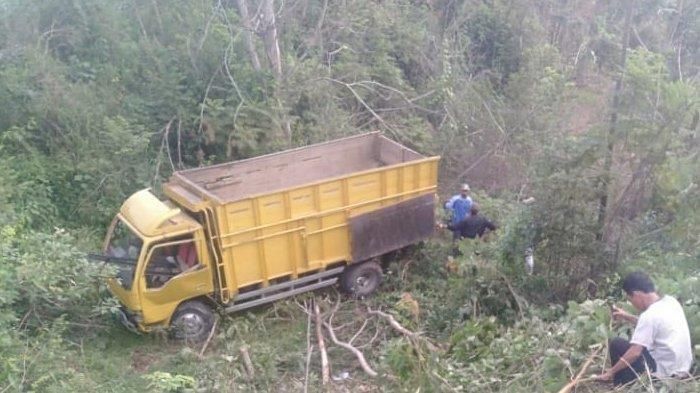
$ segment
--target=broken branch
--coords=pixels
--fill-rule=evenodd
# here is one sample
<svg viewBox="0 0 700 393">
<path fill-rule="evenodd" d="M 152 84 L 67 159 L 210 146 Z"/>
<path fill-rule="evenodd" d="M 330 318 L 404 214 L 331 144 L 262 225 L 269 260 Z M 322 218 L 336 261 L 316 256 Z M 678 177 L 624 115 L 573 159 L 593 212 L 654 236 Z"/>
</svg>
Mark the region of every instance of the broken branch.
<svg viewBox="0 0 700 393">
<path fill-rule="evenodd" d="M 585 381 L 589 380 L 590 378 L 581 379 L 581 378 L 596 356 L 601 350 L 602 346 L 597 347 L 587 359 L 574 379 L 562 388 L 558 393 L 568 393 L 578 384 Z"/>
<path fill-rule="evenodd" d="M 255 375 L 253 364 L 250 357 L 247 346 L 240 346 L 239 350 L 241 354 L 246 371 L 249 379 L 252 380 L 254 377 L 254 373 Z"/>
<path fill-rule="evenodd" d="M 371 368 L 365 358 L 363 353 L 352 345 L 348 343 L 339 341 L 335 334 L 329 319 L 329 322 L 324 322 L 323 324 L 327 329 L 332 340 L 335 344 L 348 350 L 354 354 L 358 360 L 362 368 L 366 373 L 372 377 L 375 377 L 379 374 Z"/>
<path fill-rule="evenodd" d="M 318 303 L 314 300 L 314 307 L 316 326 L 316 330 L 319 349 L 321 353 L 322 373 L 322 384 L 327 385 L 330 380 L 330 373 L 327 354 L 321 326 L 322 326 L 321 318 Z"/>
<path fill-rule="evenodd" d="M 396 330 L 407 337 L 416 340 L 422 338 L 419 334 L 411 331 L 402 326 L 393 316 L 387 313 L 377 310 L 373 310 L 369 308 L 367 313 L 380 316 L 388 321 L 391 326 Z M 423 340 L 431 351 L 435 351 L 439 349 L 424 337 Z"/>
<path fill-rule="evenodd" d="M 304 390 L 305 393 L 308 392 L 308 381 L 310 365 L 311 357 L 313 350 L 313 346 L 311 343 L 311 314 L 308 309 L 308 305 L 305 299 L 304 304 L 304 309 L 307 315 L 307 353 L 305 367 Z"/>
<path fill-rule="evenodd" d="M 212 326 L 211 330 L 206 341 L 202 347 L 200 351 L 199 355 L 200 359 L 202 357 L 215 333 L 218 322 L 218 318 L 216 318 Z"/>
</svg>

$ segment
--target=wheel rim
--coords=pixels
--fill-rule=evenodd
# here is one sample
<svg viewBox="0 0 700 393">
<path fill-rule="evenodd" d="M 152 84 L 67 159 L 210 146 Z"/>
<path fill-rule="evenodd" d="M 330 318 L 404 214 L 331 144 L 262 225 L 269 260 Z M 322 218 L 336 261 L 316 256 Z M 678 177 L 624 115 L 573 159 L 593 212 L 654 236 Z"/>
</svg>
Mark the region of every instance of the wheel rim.
<svg viewBox="0 0 700 393">
<path fill-rule="evenodd" d="M 180 316 L 179 320 L 177 325 L 183 337 L 194 337 L 201 333 L 205 328 L 206 324 L 202 316 L 196 313 L 187 313 Z"/>
<path fill-rule="evenodd" d="M 363 292 L 366 290 L 371 289 L 374 284 L 374 276 L 371 274 L 363 274 L 359 276 L 358 276 L 355 281 L 356 287 L 359 291 L 359 292 Z"/>
</svg>

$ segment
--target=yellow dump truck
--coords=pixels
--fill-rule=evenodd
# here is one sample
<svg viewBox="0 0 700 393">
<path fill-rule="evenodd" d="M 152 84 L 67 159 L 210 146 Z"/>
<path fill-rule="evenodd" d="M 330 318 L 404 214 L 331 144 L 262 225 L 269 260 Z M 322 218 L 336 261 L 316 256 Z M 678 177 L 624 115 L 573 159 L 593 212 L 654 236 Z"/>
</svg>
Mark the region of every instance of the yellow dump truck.
<svg viewBox="0 0 700 393">
<path fill-rule="evenodd" d="M 166 201 L 160 200 L 148 190 L 136 192 L 124 202 L 108 230 L 99 259 L 118 264 L 118 275 L 108 280 L 108 288 L 122 303 L 121 320 L 130 329 L 146 332 L 159 327 L 171 327 L 175 338 L 195 341 L 205 339 L 212 327 L 215 311 L 233 312 L 340 282 L 341 289 L 358 296 L 365 296 L 376 290 L 383 274 L 376 257 L 430 237 L 434 229 L 435 197 L 439 157 L 425 157 L 377 133 L 369 133 L 244 160 L 175 172 L 163 188 Z"/>
</svg>

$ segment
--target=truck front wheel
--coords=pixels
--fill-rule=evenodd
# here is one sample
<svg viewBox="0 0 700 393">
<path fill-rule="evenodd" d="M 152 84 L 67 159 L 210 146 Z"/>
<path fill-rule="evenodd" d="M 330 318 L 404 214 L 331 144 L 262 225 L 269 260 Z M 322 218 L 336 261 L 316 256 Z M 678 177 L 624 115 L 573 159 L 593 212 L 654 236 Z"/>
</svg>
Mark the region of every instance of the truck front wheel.
<svg viewBox="0 0 700 393">
<path fill-rule="evenodd" d="M 171 335 L 174 339 L 182 341 L 199 342 L 204 341 L 208 336 L 214 324 L 215 318 L 212 309 L 201 301 L 193 300 L 181 304 L 177 309 L 171 320 Z"/>
<path fill-rule="evenodd" d="M 382 270 L 379 264 L 374 261 L 369 261 L 360 264 L 348 266 L 345 270 L 340 278 L 340 284 L 342 289 L 346 292 L 358 297 L 364 297 L 373 293 L 379 286 L 382 280 Z"/>
</svg>

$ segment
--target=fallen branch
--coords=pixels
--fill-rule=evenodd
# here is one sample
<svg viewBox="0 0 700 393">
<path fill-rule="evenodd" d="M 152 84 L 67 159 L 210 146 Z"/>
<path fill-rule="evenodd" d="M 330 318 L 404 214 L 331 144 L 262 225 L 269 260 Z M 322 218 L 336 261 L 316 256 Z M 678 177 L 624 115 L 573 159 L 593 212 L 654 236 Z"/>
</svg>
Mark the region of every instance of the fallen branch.
<svg viewBox="0 0 700 393">
<path fill-rule="evenodd" d="M 352 345 L 348 343 L 339 341 L 335 334 L 329 318 L 329 322 L 323 322 L 324 326 L 326 327 L 333 342 L 337 345 L 346 349 L 350 351 L 355 355 L 359 362 L 362 368 L 370 377 L 375 377 L 379 374 L 371 368 L 365 358 L 363 353 Z"/>
<path fill-rule="evenodd" d="M 201 349 L 199 353 L 199 356 L 201 359 L 215 333 L 218 322 L 218 318 L 215 320 L 207 339 Z"/>
<path fill-rule="evenodd" d="M 366 347 L 371 346 L 378 337 L 381 332 L 381 330 L 378 325 L 376 326 L 375 327 L 375 332 L 371 339 L 364 344 L 356 346 L 359 348 L 357 349 Z"/>
<path fill-rule="evenodd" d="M 584 363 L 580 370 L 573 380 L 563 387 L 558 393 L 568 393 L 578 384 L 591 379 L 592 378 L 588 378 L 582 379 L 581 378 L 594 359 L 603 347 L 604 346 L 598 346 L 591 354 Z"/>
<path fill-rule="evenodd" d="M 413 340 L 423 339 L 423 340 L 430 351 L 437 351 L 438 349 L 436 346 L 426 339 L 422 337 L 417 333 L 411 331 L 407 329 L 400 324 L 396 320 L 393 316 L 387 313 L 377 310 L 373 310 L 369 308 L 367 313 L 380 316 L 388 321 L 391 326 L 396 330 L 407 337 Z"/>
<path fill-rule="evenodd" d="M 316 326 L 316 330 L 319 349 L 321 353 L 322 375 L 322 384 L 327 385 L 330 380 L 330 373 L 327 354 L 321 326 L 322 326 L 321 318 L 318 303 L 314 300 L 314 307 Z"/>
<path fill-rule="evenodd" d="M 370 320 L 365 320 L 362 326 L 361 327 L 353 336 L 347 343 L 352 345 L 353 341 L 363 332 L 369 321 Z"/>
<path fill-rule="evenodd" d="M 307 353 L 305 367 L 304 390 L 305 393 L 308 392 L 308 381 L 311 357 L 313 350 L 313 346 L 311 343 L 311 314 L 308 309 L 308 306 L 305 299 L 304 304 L 304 309 L 307 315 L 307 335 L 306 339 L 307 343 Z"/>
<path fill-rule="evenodd" d="M 368 313 L 371 314 L 378 315 L 382 317 L 387 320 L 394 329 L 398 331 L 404 335 L 414 338 L 418 337 L 418 334 L 409 330 L 405 328 L 397 322 L 395 318 L 391 315 L 378 310 L 373 310 L 368 307 Z"/>
<path fill-rule="evenodd" d="M 251 381 L 254 377 L 255 373 L 254 369 L 253 364 L 250 357 L 247 346 L 241 346 L 239 349 L 248 377 Z"/>
<path fill-rule="evenodd" d="M 18 325 L 18 329 L 21 330 L 22 330 L 24 325 L 28 318 L 31 314 L 33 312 L 34 308 L 30 308 L 22 318 L 19 323 Z"/>
</svg>

